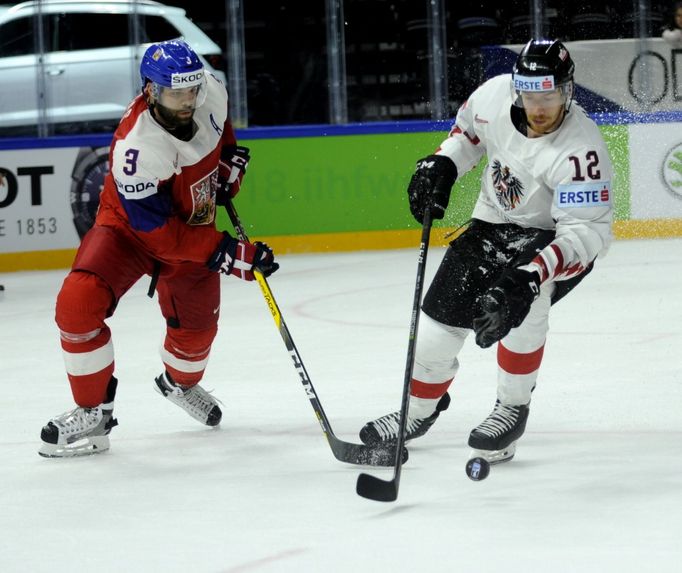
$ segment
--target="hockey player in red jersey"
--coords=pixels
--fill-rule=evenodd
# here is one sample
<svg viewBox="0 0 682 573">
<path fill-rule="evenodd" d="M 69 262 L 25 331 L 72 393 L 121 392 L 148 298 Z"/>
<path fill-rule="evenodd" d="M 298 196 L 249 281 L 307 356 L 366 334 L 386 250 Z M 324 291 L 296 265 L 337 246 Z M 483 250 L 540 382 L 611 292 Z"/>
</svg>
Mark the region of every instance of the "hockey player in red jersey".
<svg viewBox="0 0 682 573">
<path fill-rule="evenodd" d="M 469 444 L 473 449 L 472 457 L 482 457 L 492 464 L 510 460 L 525 427 L 545 345 L 550 307 L 577 285 L 592 269 L 597 256 L 605 253 L 610 243 L 612 218 L 611 193 L 612 166 L 600 130 L 572 100 L 574 65 L 565 46 L 558 41 L 532 40 L 522 49 L 511 74 L 498 76 L 481 85 L 459 110 L 454 127 L 435 153 L 419 161 L 408 188 L 410 209 L 420 223 L 427 208 L 435 219 L 443 218 L 455 180 L 488 155 L 478 199 L 468 229 L 451 242 L 423 301 L 408 412 L 407 440 L 424 435 L 449 404 L 448 389 L 458 370 L 458 355 L 469 332 L 474 331 L 477 345 L 486 348 L 497 343 L 497 399 L 490 415 L 470 433 Z M 400 419 L 397 411 L 367 423 L 359 434 L 366 444 L 397 440 Z"/>
<path fill-rule="evenodd" d="M 71 269 L 57 297 L 56 316 L 66 368 L 76 408 L 50 420 L 42 430 L 40 454 L 47 457 L 77 456 L 100 452 L 109 449 L 109 433 L 118 422 L 112 417 L 116 385 L 112 336 L 106 321 L 114 312 L 121 297 L 144 275 L 151 276 L 150 296 L 155 289 L 167 327 L 160 355 L 165 369 L 154 381 L 154 388 L 201 423 L 212 427 L 220 423 L 222 412 L 216 400 L 200 386 L 217 329 L 220 301 L 220 272 L 251 281 L 255 269 L 267 276 L 278 269 L 271 249 L 263 243 L 245 243 L 215 229 L 216 206 L 237 194 L 249 159 L 248 149 L 238 146 L 228 115 L 226 87 L 205 70 L 196 53 L 183 41 L 169 41 L 151 45 L 145 52 L 140 68 L 143 92 L 130 103 L 115 133 L 110 150 L 110 171 L 106 177 L 95 224 L 83 239 Z"/>
</svg>

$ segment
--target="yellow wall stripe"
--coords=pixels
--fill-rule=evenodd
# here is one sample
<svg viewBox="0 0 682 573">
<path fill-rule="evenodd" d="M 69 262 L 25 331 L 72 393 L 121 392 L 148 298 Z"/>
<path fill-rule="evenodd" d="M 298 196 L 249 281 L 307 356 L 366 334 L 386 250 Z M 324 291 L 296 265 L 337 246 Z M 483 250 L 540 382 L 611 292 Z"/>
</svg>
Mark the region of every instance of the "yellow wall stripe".
<svg viewBox="0 0 682 573">
<path fill-rule="evenodd" d="M 682 236 L 682 220 L 678 219 L 656 219 L 652 220 L 638 220 L 616 221 L 613 226 L 613 231 L 616 238 L 621 239 L 634 239 L 676 237 Z"/>
<path fill-rule="evenodd" d="M 15 253 L 0 253 L 0 272 L 5 272 L 27 270 L 45 270 L 67 268 L 71 266 L 76 253 L 76 249 L 63 249 L 65 250 L 42 251 Z"/>
<path fill-rule="evenodd" d="M 418 246 L 422 231 L 418 230 L 376 231 L 295 235 L 284 235 L 264 237 L 252 237 L 252 240 L 261 240 L 266 242 L 279 254 L 337 252 L 407 248 Z M 17 253 L 0 253 L 0 272 L 29 270 L 69 269 L 76 252 L 75 248 L 60 250 Z M 617 239 L 642 239 L 672 237 L 682 237 L 682 219 L 657 219 L 655 220 L 640 220 L 616 221 L 613 226 L 614 234 Z M 431 246 L 444 246 L 460 231 L 453 228 L 440 227 L 432 229 Z"/>
<path fill-rule="evenodd" d="M 417 247 L 421 239 L 421 230 L 400 230 L 398 231 L 375 231 L 313 234 L 264 237 L 256 240 L 263 240 L 274 249 L 277 254 L 299 253 L 338 252 L 366 250 L 378 250 Z M 444 236 L 455 231 L 451 228 L 434 228 L 431 237 L 431 244 L 435 246 L 444 245 L 455 236 L 453 234 L 447 241 Z"/>
</svg>

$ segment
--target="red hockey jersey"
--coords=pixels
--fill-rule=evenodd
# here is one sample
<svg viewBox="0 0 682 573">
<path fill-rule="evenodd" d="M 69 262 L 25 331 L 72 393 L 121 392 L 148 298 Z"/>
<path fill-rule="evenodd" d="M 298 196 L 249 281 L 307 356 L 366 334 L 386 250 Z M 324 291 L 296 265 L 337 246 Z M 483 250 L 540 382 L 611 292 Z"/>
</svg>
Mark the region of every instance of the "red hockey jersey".
<svg viewBox="0 0 682 573">
<path fill-rule="evenodd" d="M 227 94 L 224 85 L 209 74 L 207 78 L 207 98 L 194 114 L 197 131 L 189 141 L 183 141 L 171 135 L 156 122 L 141 94 L 131 102 L 114 135 L 110 151 L 110 171 L 106 176 L 96 220 L 97 225 L 115 227 L 129 234 L 140 248 L 153 257 L 167 263 L 177 263 L 187 261 L 206 262 L 217 246 L 223 235 L 215 228 L 216 196 L 219 176 L 228 177 L 230 172 L 228 164 L 221 161 L 221 154 L 229 159 L 236 140 L 227 112 Z"/>
</svg>

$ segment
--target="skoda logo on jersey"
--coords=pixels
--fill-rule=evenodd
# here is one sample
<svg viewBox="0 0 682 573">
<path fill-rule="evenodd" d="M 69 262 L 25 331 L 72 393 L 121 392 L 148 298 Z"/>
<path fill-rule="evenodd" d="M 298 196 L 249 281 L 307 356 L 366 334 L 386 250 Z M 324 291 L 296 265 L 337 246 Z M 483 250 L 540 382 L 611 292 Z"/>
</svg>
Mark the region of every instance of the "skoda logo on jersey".
<svg viewBox="0 0 682 573">
<path fill-rule="evenodd" d="M 114 180 L 119 193 L 126 195 L 134 194 L 136 199 L 144 198 L 153 194 L 156 193 L 156 184 L 150 181 L 136 180 L 131 179 L 131 183 L 124 183 L 114 176 Z"/>
<path fill-rule="evenodd" d="M 554 76 L 550 75 L 546 76 L 525 76 L 517 74 L 513 79 L 514 88 L 516 91 L 537 92 L 551 91 L 555 89 L 555 85 Z"/>
<path fill-rule="evenodd" d="M 202 69 L 198 71 L 180 73 L 173 73 L 171 76 L 171 80 L 172 88 L 192 87 L 201 83 L 204 73 Z"/>
<path fill-rule="evenodd" d="M 679 143 L 668 152 L 664 159 L 662 167 L 662 176 L 666 186 L 675 196 L 682 199 L 682 143 Z"/>
</svg>

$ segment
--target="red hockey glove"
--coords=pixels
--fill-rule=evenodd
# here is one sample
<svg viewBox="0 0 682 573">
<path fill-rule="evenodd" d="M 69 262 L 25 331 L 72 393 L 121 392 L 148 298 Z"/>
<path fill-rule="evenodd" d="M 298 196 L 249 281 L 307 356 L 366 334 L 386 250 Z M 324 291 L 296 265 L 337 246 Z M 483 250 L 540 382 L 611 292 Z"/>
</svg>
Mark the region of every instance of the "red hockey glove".
<svg viewBox="0 0 682 573">
<path fill-rule="evenodd" d="M 265 243 L 259 242 L 251 243 L 237 240 L 224 231 L 224 236 L 219 245 L 206 264 L 212 271 L 227 274 L 231 274 L 248 281 L 254 280 L 254 271 L 259 270 L 266 278 L 278 270 L 279 264 L 275 262 L 273 252 Z"/>
<path fill-rule="evenodd" d="M 473 326 L 476 336 L 476 344 L 483 348 L 487 348 L 507 335 L 511 329 L 520 326 L 530 310 L 530 306 L 539 295 L 540 289 L 540 277 L 536 271 L 530 272 L 520 268 L 506 269 L 496 283 L 477 300 Z"/>
<path fill-rule="evenodd" d="M 250 149 L 243 146 L 223 146 L 221 154 L 221 166 L 227 169 L 228 175 L 219 175 L 219 188 L 216 195 L 216 204 L 225 206 L 228 200 L 236 196 L 240 189 L 242 180 L 247 168 L 250 157 Z"/>
</svg>

